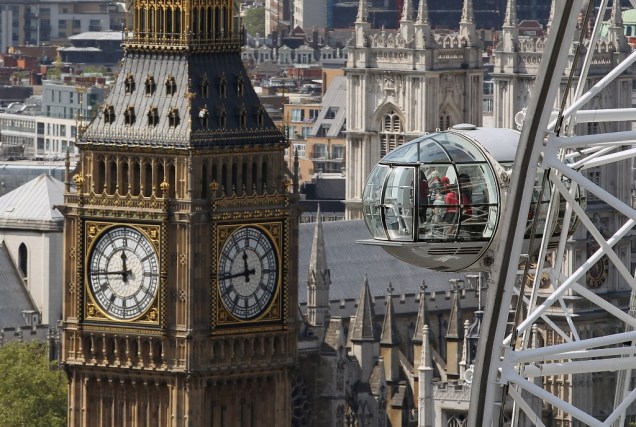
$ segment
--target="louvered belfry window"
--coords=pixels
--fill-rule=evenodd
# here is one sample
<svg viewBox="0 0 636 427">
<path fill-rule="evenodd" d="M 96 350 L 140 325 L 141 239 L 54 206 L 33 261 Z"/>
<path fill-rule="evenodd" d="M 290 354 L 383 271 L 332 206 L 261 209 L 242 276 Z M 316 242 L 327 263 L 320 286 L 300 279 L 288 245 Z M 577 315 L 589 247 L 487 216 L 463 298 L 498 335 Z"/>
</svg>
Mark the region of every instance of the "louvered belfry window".
<svg viewBox="0 0 636 427">
<path fill-rule="evenodd" d="M 392 110 L 383 117 L 382 128 L 380 134 L 380 152 L 382 158 L 391 151 L 404 143 L 403 128 L 399 115 L 393 110 Z"/>
</svg>

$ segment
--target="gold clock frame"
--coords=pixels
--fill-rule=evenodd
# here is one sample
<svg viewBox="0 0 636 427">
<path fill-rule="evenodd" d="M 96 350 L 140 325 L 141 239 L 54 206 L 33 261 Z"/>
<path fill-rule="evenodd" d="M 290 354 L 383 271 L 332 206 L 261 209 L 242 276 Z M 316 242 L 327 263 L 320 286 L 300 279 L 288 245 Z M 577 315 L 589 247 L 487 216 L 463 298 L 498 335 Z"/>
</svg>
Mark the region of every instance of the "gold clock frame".
<svg viewBox="0 0 636 427">
<path fill-rule="evenodd" d="M 285 273 L 282 254 L 282 248 L 284 236 L 284 223 L 280 221 L 273 221 L 269 222 L 223 224 L 216 227 L 213 240 L 214 244 L 213 251 L 214 268 L 212 284 L 212 327 L 238 327 L 261 331 L 268 328 L 264 325 L 283 321 L 285 314 L 283 296 L 284 277 Z M 238 230 L 247 227 L 256 228 L 263 232 L 270 240 L 274 249 L 278 267 L 275 291 L 267 308 L 258 316 L 252 319 L 239 319 L 229 312 L 221 300 L 220 292 L 219 267 L 221 250 L 231 235 Z"/>
<path fill-rule="evenodd" d="M 158 327 L 164 323 L 163 318 L 162 301 L 164 300 L 165 278 L 163 271 L 165 252 L 162 246 L 163 236 L 161 224 L 152 224 L 102 221 L 86 221 L 84 225 L 85 231 L 85 253 L 83 278 L 84 282 L 83 291 L 84 296 L 83 313 L 83 320 L 93 322 L 104 322 L 122 324 L 131 324 Z M 153 302 L 144 313 L 132 319 L 123 320 L 115 318 L 107 313 L 97 304 L 89 286 L 89 280 L 88 275 L 90 259 L 95 244 L 104 233 L 116 227 L 128 227 L 134 229 L 146 237 L 152 245 L 157 255 L 158 261 L 158 289 Z"/>
</svg>

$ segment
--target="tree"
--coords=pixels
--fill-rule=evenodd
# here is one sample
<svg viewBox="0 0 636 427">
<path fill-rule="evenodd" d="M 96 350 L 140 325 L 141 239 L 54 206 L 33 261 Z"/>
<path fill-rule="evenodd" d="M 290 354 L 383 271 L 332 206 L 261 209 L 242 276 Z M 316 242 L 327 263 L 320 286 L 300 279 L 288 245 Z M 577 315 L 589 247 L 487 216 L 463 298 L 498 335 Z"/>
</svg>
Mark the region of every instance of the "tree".
<svg viewBox="0 0 636 427">
<path fill-rule="evenodd" d="M 253 7 L 246 10 L 243 20 L 243 24 L 246 30 L 250 35 L 255 36 L 257 33 L 262 36 L 265 36 L 265 7 Z"/>
<path fill-rule="evenodd" d="M 67 383 L 65 374 L 57 368 L 56 363 L 49 362 L 46 343 L 40 342 L 28 343 L 12 342 L 0 347 L 0 415 L 0 425 L 16 427 L 61 427 L 66 426 L 67 403 Z"/>
</svg>

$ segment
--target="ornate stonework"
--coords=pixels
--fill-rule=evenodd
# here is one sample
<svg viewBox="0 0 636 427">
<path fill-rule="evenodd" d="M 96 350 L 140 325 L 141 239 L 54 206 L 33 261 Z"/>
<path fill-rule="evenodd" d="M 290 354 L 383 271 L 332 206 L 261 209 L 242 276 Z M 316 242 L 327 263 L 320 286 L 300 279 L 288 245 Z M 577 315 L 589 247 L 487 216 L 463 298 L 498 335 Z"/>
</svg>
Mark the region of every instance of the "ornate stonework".
<svg viewBox="0 0 636 427">
<path fill-rule="evenodd" d="M 81 149 L 74 191 L 68 188 L 64 205 L 66 258 L 62 349 L 61 360 L 69 378 L 69 426 L 151 425 L 158 426 L 266 424 L 289 425 L 291 421 L 291 368 L 295 362 L 296 340 L 297 268 L 292 256 L 297 253 L 296 197 L 298 177 L 285 168 L 284 149 L 289 145 L 262 108 L 240 61 L 241 37 L 235 28 L 233 0 L 199 0 L 193 1 L 134 0 L 132 34 L 126 41 L 122 70 L 98 117 L 82 131 L 76 145 Z M 252 243 L 236 242 L 241 251 L 225 263 L 229 271 L 220 271 L 220 251 L 229 235 L 223 231 L 247 228 L 265 231 L 275 251 L 275 274 L 255 265 L 257 238 Z M 246 305 L 251 295 L 260 295 L 260 278 L 275 277 L 269 284 L 272 296 L 256 315 L 244 316 L 220 302 L 224 292 Z M 141 240 L 148 242 L 141 251 L 138 245 Z M 222 289 L 223 276 L 230 279 Z M 147 296 L 138 302 L 136 294 Z"/>
<path fill-rule="evenodd" d="M 463 19 L 464 33 L 433 34 L 428 23 L 427 9 L 422 5 L 413 20 L 410 10 L 404 12 L 398 30 L 372 30 L 363 13 L 359 14 L 352 39 L 348 47 L 349 54 L 346 72 L 347 80 L 347 128 L 346 191 L 347 219 L 360 218 L 361 200 L 364 183 L 371 169 L 387 151 L 425 132 L 432 132 L 439 128 L 441 122 L 453 125 L 466 122 L 481 126 L 482 120 L 481 88 L 483 77 L 481 48 L 474 43 L 474 36 L 471 32 L 471 8 L 467 7 Z M 385 129 L 386 114 L 393 114 L 400 118 L 399 124 L 393 120 L 394 129 Z M 451 111 L 450 120 L 440 119 L 444 111 Z M 360 10 L 364 11 L 365 5 L 361 1 Z M 410 7 L 409 2 L 404 2 L 405 7 Z"/>
</svg>

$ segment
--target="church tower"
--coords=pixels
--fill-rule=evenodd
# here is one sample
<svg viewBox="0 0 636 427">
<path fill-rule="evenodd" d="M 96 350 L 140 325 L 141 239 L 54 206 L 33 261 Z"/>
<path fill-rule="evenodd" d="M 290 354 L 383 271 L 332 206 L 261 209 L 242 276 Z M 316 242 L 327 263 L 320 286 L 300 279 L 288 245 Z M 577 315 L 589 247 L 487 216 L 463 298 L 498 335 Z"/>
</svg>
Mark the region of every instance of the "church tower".
<svg viewBox="0 0 636 427">
<path fill-rule="evenodd" d="M 307 284 L 307 317 L 308 323 L 312 326 L 327 326 L 329 322 L 329 292 L 331 284 L 330 271 L 327 266 L 326 253 L 324 238 L 320 205 L 318 205 L 316 225 L 315 227 L 309 265 Z"/>
<path fill-rule="evenodd" d="M 372 29 L 368 19 L 368 0 L 359 0 L 357 20 L 354 24 L 354 34 L 347 49 L 349 53 L 345 73 L 347 81 L 346 192 L 346 219 L 361 219 L 363 189 L 368 175 L 379 160 L 390 151 L 424 133 L 447 129 L 460 123 L 482 124 L 482 88 L 484 71 L 481 53 L 481 42 L 476 37 L 472 0 L 464 0 L 462 17 L 457 32 L 448 34 L 432 34 L 427 0 L 420 0 L 414 17 L 413 0 L 404 0 L 399 26 L 396 30 Z"/>
<path fill-rule="evenodd" d="M 124 41 L 125 53 L 119 75 L 99 114 L 77 137 L 80 156 L 73 192 L 68 188 L 65 198 L 65 273 L 62 362 L 69 379 L 69 426 L 151 425 L 158 426 L 291 425 L 291 372 L 296 357 L 297 265 L 291 254 L 297 253 L 296 176 L 285 169 L 284 154 L 287 142 L 260 105 L 240 59 L 241 42 L 235 0 L 134 0 L 132 6 L 132 30 Z"/>
</svg>

